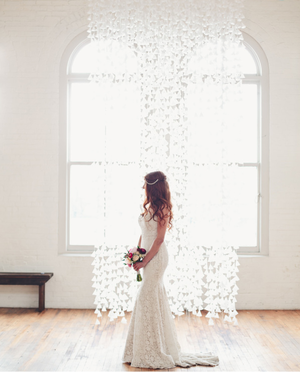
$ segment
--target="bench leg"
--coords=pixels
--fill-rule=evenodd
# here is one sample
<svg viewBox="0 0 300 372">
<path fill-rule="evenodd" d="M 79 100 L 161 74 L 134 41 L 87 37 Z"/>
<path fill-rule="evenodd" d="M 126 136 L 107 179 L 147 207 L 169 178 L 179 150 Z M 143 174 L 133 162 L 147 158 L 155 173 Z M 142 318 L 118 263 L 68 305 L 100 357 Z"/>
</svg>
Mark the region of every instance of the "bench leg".
<svg viewBox="0 0 300 372">
<path fill-rule="evenodd" d="M 41 312 L 45 309 L 45 284 L 41 284 L 43 285 L 39 285 L 39 307 L 38 311 Z"/>
</svg>

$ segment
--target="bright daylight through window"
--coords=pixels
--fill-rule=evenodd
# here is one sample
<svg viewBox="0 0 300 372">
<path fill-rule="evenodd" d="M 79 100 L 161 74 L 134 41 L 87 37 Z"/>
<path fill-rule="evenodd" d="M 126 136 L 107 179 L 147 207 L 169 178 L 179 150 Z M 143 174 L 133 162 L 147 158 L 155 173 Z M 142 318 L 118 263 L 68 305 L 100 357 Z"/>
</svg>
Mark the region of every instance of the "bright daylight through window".
<svg viewBox="0 0 300 372">
<path fill-rule="evenodd" d="M 95 92 L 94 87 L 89 81 L 89 74 L 95 60 L 91 44 L 86 40 L 77 45 L 70 58 L 67 71 L 68 96 L 67 105 L 67 163 L 66 167 L 67 189 L 66 242 L 68 251 L 92 251 L 97 239 L 97 232 L 104 221 L 98 216 L 111 214 L 116 225 L 120 222 L 118 226 L 118 236 L 114 236 L 114 227 L 106 226 L 106 234 L 110 235 L 116 245 L 126 242 L 132 242 L 132 235 L 139 236 L 135 227 L 137 223 L 126 218 L 132 205 L 141 203 L 141 182 L 137 170 L 139 159 L 139 145 L 140 137 L 139 128 L 140 112 L 138 90 L 133 83 L 127 83 L 103 86 L 103 95 Z M 258 57 L 250 46 L 245 42 L 246 48 L 243 52 L 243 101 L 241 105 L 242 115 L 239 131 L 239 148 L 235 148 L 236 157 L 235 162 L 239 163 L 238 174 L 235 179 L 238 202 L 238 226 L 228 230 L 234 239 L 228 238 L 240 247 L 240 252 L 255 253 L 260 251 L 261 227 L 261 110 L 261 71 Z M 106 210 L 99 210 L 105 204 L 99 200 L 95 203 L 96 198 L 105 199 L 105 173 L 94 183 L 89 168 L 94 161 L 102 162 L 104 147 L 110 162 L 116 162 L 116 178 L 112 183 L 115 187 L 114 200 L 106 200 Z M 194 195 L 191 210 L 191 235 L 198 233 L 197 224 L 205 224 L 205 220 L 197 216 L 197 189 L 189 194 Z M 213 140 L 209 128 L 202 127 L 201 138 L 190 139 L 197 141 L 199 146 Z M 190 166 L 194 167 L 193 175 L 209 181 L 209 176 L 204 172 L 195 158 Z M 110 105 L 110 127 L 102 125 L 106 118 L 102 116 L 101 105 Z M 114 100 L 114 90 L 118 90 L 118 100 L 122 99 L 122 89 L 127 102 L 125 107 Z M 115 44 L 116 58 L 122 59 L 122 47 Z M 209 236 L 205 236 L 205 232 L 210 230 L 203 228 L 203 240 L 209 243 Z M 133 53 L 131 64 L 134 72 L 136 61 Z M 106 74 L 111 66 L 103 66 Z M 204 160 L 206 155 L 211 159 L 213 154 L 204 154 Z M 195 108 L 190 108 L 191 115 Z M 212 143 L 211 151 L 215 151 Z M 128 225 L 123 221 L 128 221 Z"/>
</svg>

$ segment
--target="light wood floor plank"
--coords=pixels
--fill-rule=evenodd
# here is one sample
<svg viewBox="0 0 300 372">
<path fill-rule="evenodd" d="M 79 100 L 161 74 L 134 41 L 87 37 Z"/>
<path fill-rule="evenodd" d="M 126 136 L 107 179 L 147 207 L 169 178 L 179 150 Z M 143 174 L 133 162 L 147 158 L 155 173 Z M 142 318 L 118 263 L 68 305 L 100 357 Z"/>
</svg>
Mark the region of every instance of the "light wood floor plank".
<svg viewBox="0 0 300 372">
<path fill-rule="evenodd" d="M 134 368 L 127 364 L 121 362 L 122 355 L 127 334 L 131 314 L 126 314 L 127 324 L 122 324 L 119 319 L 110 323 L 107 311 L 102 314 L 100 327 L 95 325 L 96 316 L 93 310 L 48 309 L 43 312 L 39 313 L 32 309 L 16 309 L 0 308 L 0 371 L 153 371 L 149 369 Z M 239 311 L 237 326 L 223 322 L 222 318 L 215 320 L 215 326 L 209 326 L 205 311 L 202 317 L 197 317 L 191 314 L 175 318 L 175 323 L 182 350 L 193 352 L 205 352 L 210 351 L 219 356 L 220 365 L 216 367 L 195 366 L 190 370 L 194 372 L 245 371 L 300 371 L 300 310 L 286 311 L 271 310 L 257 311 Z M 169 371 L 181 371 L 182 368 L 177 367 Z"/>
</svg>

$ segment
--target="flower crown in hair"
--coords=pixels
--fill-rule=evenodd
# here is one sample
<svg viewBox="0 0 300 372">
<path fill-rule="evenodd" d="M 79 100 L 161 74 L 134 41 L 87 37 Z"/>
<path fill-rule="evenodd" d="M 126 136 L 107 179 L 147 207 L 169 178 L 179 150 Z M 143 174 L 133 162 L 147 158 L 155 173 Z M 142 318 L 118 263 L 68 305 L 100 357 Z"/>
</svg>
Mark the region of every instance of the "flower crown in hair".
<svg viewBox="0 0 300 372">
<path fill-rule="evenodd" d="M 145 178 L 145 182 L 149 185 L 153 185 L 159 181 L 159 179 L 158 179 L 152 183 L 149 183 Z"/>
</svg>

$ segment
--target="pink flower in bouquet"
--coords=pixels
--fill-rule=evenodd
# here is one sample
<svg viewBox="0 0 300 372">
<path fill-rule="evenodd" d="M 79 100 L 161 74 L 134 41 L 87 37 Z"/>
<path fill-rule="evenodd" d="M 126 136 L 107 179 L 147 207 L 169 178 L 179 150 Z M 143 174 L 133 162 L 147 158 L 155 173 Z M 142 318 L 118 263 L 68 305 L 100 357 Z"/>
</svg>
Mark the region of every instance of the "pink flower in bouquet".
<svg viewBox="0 0 300 372">
<path fill-rule="evenodd" d="M 134 247 L 132 248 L 128 251 L 132 253 L 132 254 L 136 253 L 138 249 L 136 248 L 138 247 Z"/>
<path fill-rule="evenodd" d="M 131 258 L 133 257 L 133 253 L 129 253 L 128 257 Z"/>
<path fill-rule="evenodd" d="M 125 261 L 126 264 L 131 267 L 131 260 L 128 258 L 126 258 Z"/>
</svg>

